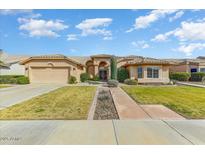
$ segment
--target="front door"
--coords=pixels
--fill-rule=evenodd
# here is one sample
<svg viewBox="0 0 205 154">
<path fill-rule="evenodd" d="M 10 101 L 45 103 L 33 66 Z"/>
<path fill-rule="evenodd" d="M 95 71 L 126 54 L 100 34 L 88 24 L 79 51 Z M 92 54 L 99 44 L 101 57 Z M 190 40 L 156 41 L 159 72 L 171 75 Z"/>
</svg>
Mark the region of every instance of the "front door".
<svg viewBox="0 0 205 154">
<path fill-rule="evenodd" d="M 104 80 L 103 81 L 107 80 L 107 70 L 100 70 L 99 72 L 99 76 L 100 80 Z"/>
</svg>

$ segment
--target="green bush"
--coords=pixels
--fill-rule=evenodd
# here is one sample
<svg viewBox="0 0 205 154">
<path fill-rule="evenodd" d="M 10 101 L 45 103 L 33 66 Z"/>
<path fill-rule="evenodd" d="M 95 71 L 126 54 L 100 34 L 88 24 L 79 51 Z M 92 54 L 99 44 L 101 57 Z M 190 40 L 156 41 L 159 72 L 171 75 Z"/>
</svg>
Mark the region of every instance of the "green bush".
<svg viewBox="0 0 205 154">
<path fill-rule="evenodd" d="M 80 78 L 81 82 L 84 82 L 90 79 L 90 77 L 88 73 L 82 73 L 81 75 L 80 73 Z"/>
<path fill-rule="evenodd" d="M 124 80 L 129 78 L 129 73 L 127 69 L 122 67 L 120 68 L 118 68 L 117 75 L 117 80 L 120 82 L 124 82 Z"/>
<path fill-rule="evenodd" d="M 0 75 L 0 84 L 17 84 L 17 79 L 21 77 L 25 77 L 22 75 Z"/>
<path fill-rule="evenodd" d="M 108 81 L 107 83 L 109 87 L 117 87 L 119 83 L 117 80 L 111 80 L 113 79 L 109 80 Z"/>
<path fill-rule="evenodd" d="M 94 81 L 100 81 L 100 80 L 99 76 L 95 76 L 91 79 Z"/>
<path fill-rule="evenodd" d="M 124 80 L 124 83 L 128 85 L 137 85 L 138 84 L 137 80 L 131 79 L 128 79 Z"/>
<path fill-rule="evenodd" d="M 20 77 L 18 77 L 17 80 L 17 84 L 29 84 L 30 82 L 29 83 L 29 78 L 24 76 Z"/>
<path fill-rule="evenodd" d="M 190 73 L 182 72 L 177 72 L 175 73 L 170 73 L 170 78 L 171 80 L 184 81 L 188 81 L 190 77 Z"/>
<path fill-rule="evenodd" d="M 203 77 L 205 77 L 205 73 L 203 72 L 194 72 L 196 73 L 191 73 L 191 77 L 190 80 L 193 81 L 201 82 Z"/>
<path fill-rule="evenodd" d="M 68 80 L 68 83 L 71 84 L 76 84 L 77 82 L 77 80 L 75 76 L 70 76 Z"/>
</svg>

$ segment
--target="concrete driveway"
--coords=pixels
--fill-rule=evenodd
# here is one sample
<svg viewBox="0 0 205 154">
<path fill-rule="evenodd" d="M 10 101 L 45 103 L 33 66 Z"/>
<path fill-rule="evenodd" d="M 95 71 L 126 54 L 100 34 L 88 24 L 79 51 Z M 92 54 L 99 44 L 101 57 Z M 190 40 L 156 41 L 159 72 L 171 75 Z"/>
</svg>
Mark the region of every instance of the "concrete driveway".
<svg viewBox="0 0 205 154">
<path fill-rule="evenodd" d="M 4 88 L 0 89 L 0 109 L 4 109 L 5 108 L 13 105 L 16 104 L 20 103 L 24 101 L 32 98 L 33 97 L 46 93 L 61 87 L 66 85 L 64 84 L 31 84 L 27 85 L 16 85 L 12 87 L 6 88 Z"/>
</svg>

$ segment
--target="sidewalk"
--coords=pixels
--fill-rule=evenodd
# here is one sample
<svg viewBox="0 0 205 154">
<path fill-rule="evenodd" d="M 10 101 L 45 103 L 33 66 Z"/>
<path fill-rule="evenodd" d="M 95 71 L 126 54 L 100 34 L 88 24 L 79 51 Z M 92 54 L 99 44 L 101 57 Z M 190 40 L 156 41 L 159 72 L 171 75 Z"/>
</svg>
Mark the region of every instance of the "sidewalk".
<svg viewBox="0 0 205 154">
<path fill-rule="evenodd" d="M 32 144 L 39 144 L 43 145 L 48 144 L 76 144 L 87 145 L 94 144 L 107 145 L 109 144 L 114 145 L 119 144 L 123 145 L 132 144 L 152 144 L 172 145 L 205 144 L 205 120 L 179 120 L 175 121 L 165 120 L 166 121 L 160 120 L 108 120 L 104 121 L 102 120 L 98 121 L 90 120 L 37 120 L 13 121 L 0 121 L 0 144 L 7 144 L 11 145 L 16 144 L 21 144 L 25 145 Z"/>
</svg>

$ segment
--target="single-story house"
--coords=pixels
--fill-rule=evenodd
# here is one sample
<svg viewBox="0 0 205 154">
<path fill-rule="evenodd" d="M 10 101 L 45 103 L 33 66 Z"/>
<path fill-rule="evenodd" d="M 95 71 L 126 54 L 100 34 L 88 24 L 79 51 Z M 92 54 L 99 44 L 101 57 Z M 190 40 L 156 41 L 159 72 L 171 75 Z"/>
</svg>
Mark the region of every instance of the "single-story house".
<svg viewBox="0 0 205 154">
<path fill-rule="evenodd" d="M 25 68 L 24 66 L 19 64 L 19 62 L 25 59 L 29 58 L 29 56 L 21 56 L 9 55 L 5 52 L 1 50 L 0 53 L 0 60 L 4 63 L 6 67 L 1 67 L 0 70 L 0 75 L 25 75 Z"/>
<path fill-rule="evenodd" d="M 200 56 L 195 59 L 171 59 L 168 61 L 173 62 L 173 64 L 170 68 L 170 72 L 185 72 L 189 73 L 198 72 L 205 72 L 205 57 Z"/>
<path fill-rule="evenodd" d="M 88 56 L 90 57 L 69 57 L 62 55 L 56 54 L 58 55 L 52 55 L 34 56 L 22 61 L 21 60 L 21 64 L 25 66 L 25 75 L 29 77 L 31 83 L 67 83 L 70 76 L 75 76 L 79 82 L 80 80 L 80 74 L 85 72 L 89 73 L 91 77 L 95 76 L 99 76 L 100 80 L 106 80 L 110 79 L 111 73 L 110 65 L 111 63 L 111 59 L 112 55 L 103 54 Z M 117 57 L 117 67 L 124 67 L 129 70 L 129 75 L 131 79 L 138 79 L 139 83 L 169 83 L 169 66 L 171 65 L 168 61 L 150 58 L 146 58 L 138 56 L 128 56 L 126 57 Z"/>
</svg>

